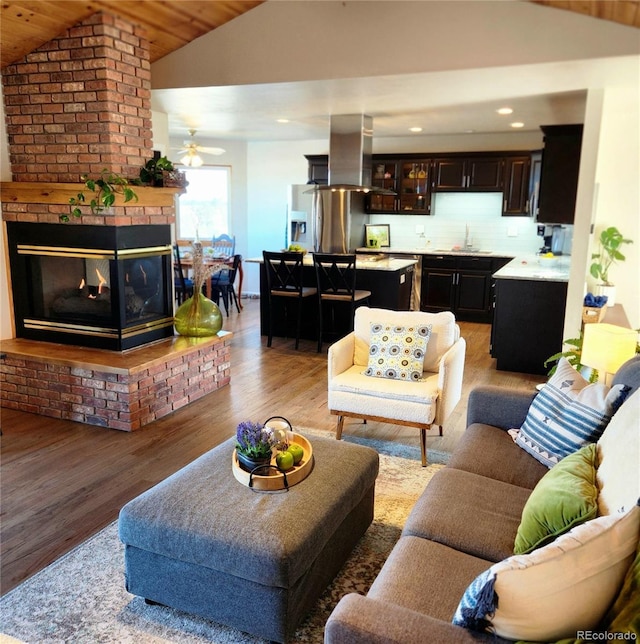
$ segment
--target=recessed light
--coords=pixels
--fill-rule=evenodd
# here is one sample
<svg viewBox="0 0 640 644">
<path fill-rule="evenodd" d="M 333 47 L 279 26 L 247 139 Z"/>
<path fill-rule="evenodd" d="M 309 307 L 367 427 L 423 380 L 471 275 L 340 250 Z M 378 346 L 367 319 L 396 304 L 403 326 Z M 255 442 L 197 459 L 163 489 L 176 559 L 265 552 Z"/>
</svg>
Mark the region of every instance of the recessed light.
<svg viewBox="0 0 640 644">
<path fill-rule="evenodd" d="M 508 115 L 513 113 L 513 109 L 508 107 L 504 107 L 497 110 L 496 110 L 498 114 L 504 115 Z"/>
<path fill-rule="evenodd" d="M 514 122 L 509 125 L 513 128 L 520 128 L 524 127 L 524 123 L 522 122 Z"/>
<path fill-rule="evenodd" d="M 281 118 L 277 119 L 277 121 L 278 123 L 285 124 L 290 122 L 290 120 L 285 118 Z"/>
<path fill-rule="evenodd" d="M 424 131 L 422 127 L 412 127 L 408 129 L 412 132 L 417 133 Z"/>
</svg>

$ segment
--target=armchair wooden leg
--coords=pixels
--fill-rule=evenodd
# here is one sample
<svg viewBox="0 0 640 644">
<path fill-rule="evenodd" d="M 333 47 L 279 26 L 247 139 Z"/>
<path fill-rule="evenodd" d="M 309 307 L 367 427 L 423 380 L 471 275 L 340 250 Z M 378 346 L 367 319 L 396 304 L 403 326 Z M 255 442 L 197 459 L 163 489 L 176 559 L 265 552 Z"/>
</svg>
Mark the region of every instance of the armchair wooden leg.
<svg viewBox="0 0 640 644">
<path fill-rule="evenodd" d="M 339 415 L 337 420 L 336 431 L 336 439 L 339 440 L 341 439 L 342 435 L 344 421 L 344 417 L 343 415 Z"/>
<path fill-rule="evenodd" d="M 422 466 L 425 467 L 427 466 L 426 443 L 426 429 L 421 427 L 420 432 L 420 436 L 421 456 Z"/>
</svg>

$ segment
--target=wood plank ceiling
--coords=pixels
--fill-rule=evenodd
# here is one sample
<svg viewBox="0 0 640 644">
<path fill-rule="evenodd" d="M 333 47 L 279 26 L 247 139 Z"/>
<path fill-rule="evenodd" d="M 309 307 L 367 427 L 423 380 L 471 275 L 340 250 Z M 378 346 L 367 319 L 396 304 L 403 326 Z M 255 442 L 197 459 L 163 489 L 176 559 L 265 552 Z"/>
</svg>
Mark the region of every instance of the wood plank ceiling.
<svg viewBox="0 0 640 644">
<path fill-rule="evenodd" d="M 26 0 L 0 0 L 0 39 L 1 44 L 0 61 L 2 67 L 16 61 L 97 11 L 105 10 L 138 24 L 146 29 L 150 43 L 150 57 L 153 62 L 261 4 L 264 0 Z M 530 0 L 538 4 L 572 11 L 598 18 L 640 28 L 640 0 Z"/>
<path fill-rule="evenodd" d="M 5 66 L 20 59 L 94 13 L 104 10 L 144 27 L 150 43 L 150 58 L 152 63 L 170 53 L 261 4 L 264 0 L 90 0 L 2 0 L 0 8 L 1 67 Z"/>
</svg>

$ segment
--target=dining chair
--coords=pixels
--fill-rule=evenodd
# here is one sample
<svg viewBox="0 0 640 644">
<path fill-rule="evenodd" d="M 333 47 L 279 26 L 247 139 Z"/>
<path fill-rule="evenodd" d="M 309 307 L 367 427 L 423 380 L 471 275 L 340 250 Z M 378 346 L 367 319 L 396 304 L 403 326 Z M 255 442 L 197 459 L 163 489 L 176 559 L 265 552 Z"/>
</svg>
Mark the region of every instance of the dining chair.
<svg viewBox="0 0 640 644">
<path fill-rule="evenodd" d="M 331 322 L 331 327 L 335 330 L 336 306 L 347 308 L 345 312 L 349 317 L 349 331 L 353 330 L 353 322 L 355 310 L 359 305 L 368 304 L 372 291 L 356 289 L 356 254 L 339 254 L 313 253 L 319 309 L 318 314 L 318 340 L 317 351 L 320 352 L 322 348 L 324 319 L 326 314 Z"/>
<path fill-rule="evenodd" d="M 264 267 L 266 276 L 268 299 L 268 339 L 267 346 L 271 348 L 273 333 L 274 311 L 274 303 L 278 299 L 285 303 L 285 314 L 288 318 L 288 303 L 293 302 L 297 303 L 296 312 L 296 329 L 295 350 L 299 347 L 303 300 L 317 294 L 317 288 L 303 286 L 303 253 L 291 252 L 281 252 L 263 251 Z"/>
<path fill-rule="evenodd" d="M 190 278 L 185 277 L 181 261 L 179 247 L 178 243 L 173 245 L 174 253 L 174 284 L 176 303 L 179 305 L 193 295 L 194 283 Z"/>
<path fill-rule="evenodd" d="M 234 286 L 239 266 L 242 259 L 241 255 L 237 254 L 233 256 L 233 262 L 230 268 L 223 269 L 212 276 L 212 280 L 211 289 L 212 297 L 218 305 L 221 296 L 227 317 L 229 316 L 229 306 L 230 302 L 234 302 L 239 314 L 240 308 L 237 295 Z"/>
<path fill-rule="evenodd" d="M 223 234 L 218 236 L 214 236 L 212 240 L 212 248 L 216 257 L 223 257 L 230 258 L 235 255 L 235 236 L 230 236 L 226 234 Z"/>
</svg>

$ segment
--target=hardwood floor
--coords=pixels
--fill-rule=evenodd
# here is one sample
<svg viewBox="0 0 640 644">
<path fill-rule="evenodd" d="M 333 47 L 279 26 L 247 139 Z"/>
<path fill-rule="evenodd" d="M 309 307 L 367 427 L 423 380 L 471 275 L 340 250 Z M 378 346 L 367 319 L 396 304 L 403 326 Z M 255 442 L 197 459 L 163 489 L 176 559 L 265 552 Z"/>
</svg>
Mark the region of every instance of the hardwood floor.
<svg viewBox="0 0 640 644">
<path fill-rule="evenodd" d="M 271 350 L 259 333 L 259 300 L 245 300 L 242 314 L 232 311 L 223 328 L 234 332 L 232 343 L 232 384 L 142 429 L 128 433 L 2 409 L 1 514 L 1 593 L 6 592 L 117 518 L 118 512 L 126 502 L 234 434 L 237 423 L 244 419 L 264 420 L 273 415 L 286 416 L 295 427 L 311 426 L 333 432 L 336 419 L 326 411 L 326 352 L 317 354 L 315 341 L 301 341 L 299 351 L 294 351 L 293 340 L 275 338 Z M 428 448 L 451 451 L 465 430 L 466 402 L 469 391 L 480 384 L 527 388 L 541 380 L 539 376 L 498 371 L 488 353 L 490 325 L 459 323 L 467 345 L 463 397 L 445 427 L 444 436 L 429 437 Z M 379 438 L 419 446 L 419 431 L 389 424 L 345 421 L 345 434 L 374 435 Z"/>
</svg>

